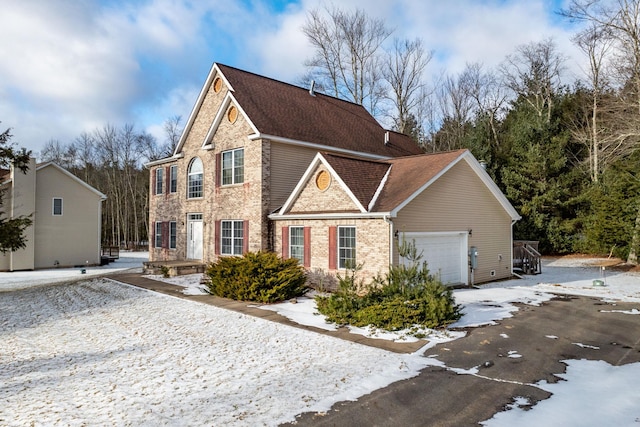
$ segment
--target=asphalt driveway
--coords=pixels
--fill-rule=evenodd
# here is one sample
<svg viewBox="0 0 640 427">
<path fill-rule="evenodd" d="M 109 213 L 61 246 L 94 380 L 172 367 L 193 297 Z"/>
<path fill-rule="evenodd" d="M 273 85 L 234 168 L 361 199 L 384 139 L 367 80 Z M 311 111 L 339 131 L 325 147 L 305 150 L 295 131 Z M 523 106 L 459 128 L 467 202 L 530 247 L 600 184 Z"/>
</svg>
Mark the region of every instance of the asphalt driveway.
<svg viewBox="0 0 640 427">
<path fill-rule="evenodd" d="M 515 397 L 526 397 L 532 405 L 551 396 L 548 392 L 533 385 L 542 380 L 552 383 L 559 380 L 557 374 L 565 373 L 566 365 L 561 361 L 572 359 L 603 360 L 612 365 L 617 366 L 640 361 L 640 316 L 623 315 L 610 311 L 636 308 L 638 304 L 624 303 L 611 304 L 585 297 L 559 296 L 540 306 L 522 305 L 514 317 L 502 320 L 498 325 L 469 328 L 465 338 L 442 344 L 428 350 L 425 355 L 435 357 L 443 362 L 447 368 L 431 367 L 423 370 L 419 376 L 393 384 L 363 397 L 354 402 L 339 402 L 326 414 L 305 413 L 298 418 L 296 426 L 473 426 L 490 418 L 514 402 Z M 456 370 L 470 371 L 475 368 L 478 372 L 472 375 L 458 374 Z"/>
</svg>

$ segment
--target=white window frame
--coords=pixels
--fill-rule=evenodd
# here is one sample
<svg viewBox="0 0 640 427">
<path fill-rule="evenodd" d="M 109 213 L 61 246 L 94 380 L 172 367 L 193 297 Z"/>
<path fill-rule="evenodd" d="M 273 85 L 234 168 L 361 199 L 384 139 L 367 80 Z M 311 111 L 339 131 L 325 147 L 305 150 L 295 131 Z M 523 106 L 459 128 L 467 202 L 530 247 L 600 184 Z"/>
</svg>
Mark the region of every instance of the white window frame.
<svg viewBox="0 0 640 427">
<path fill-rule="evenodd" d="M 187 199 L 201 198 L 203 197 L 204 185 L 204 166 L 202 160 L 195 156 L 190 162 L 188 167 L 187 178 Z M 200 166 L 200 171 L 193 172 L 193 167 L 196 162 L 199 162 Z M 199 181 L 199 186 L 194 185 Z"/>
<path fill-rule="evenodd" d="M 158 195 L 164 194 L 163 193 L 164 168 L 160 167 L 155 169 L 155 194 Z"/>
<path fill-rule="evenodd" d="M 357 235 L 355 226 L 338 226 L 337 246 L 338 268 L 344 269 L 349 268 L 355 268 L 357 264 L 356 252 L 357 242 L 356 235 Z M 353 230 L 353 235 L 343 235 L 348 230 Z M 350 243 L 352 239 L 353 245 L 346 245 L 346 243 Z M 347 256 L 348 252 L 351 256 Z"/>
<path fill-rule="evenodd" d="M 240 256 L 243 255 L 244 245 L 244 240 L 247 236 L 244 236 L 244 220 L 220 220 L 220 255 Z"/>
<path fill-rule="evenodd" d="M 221 152 L 221 185 L 232 185 L 244 183 L 244 147 L 232 150 Z M 238 153 L 242 153 L 241 157 Z"/>
<path fill-rule="evenodd" d="M 162 248 L 162 221 L 156 221 L 154 225 L 154 248 Z"/>
<path fill-rule="evenodd" d="M 174 165 L 170 166 L 170 179 L 168 192 L 171 193 L 176 193 L 177 191 L 177 179 L 178 169 L 177 165 Z"/>
<path fill-rule="evenodd" d="M 63 214 L 63 198 L 59 197 L 54 197 L 52 200 L 52 215 L 55 216 L 62 216 Z M 59 201 L 59 213 L 56 213 L 56 201 Z"/>
<path fill-rule="evenodd" d="M 304 264 L 305 241 L 304 240 L 304 226 L 289 226 L 289 258 L 293 258 L 298 259 L 300 264 Z M 300 233 L 297 235 L 295 234 Z"/>
</svg>

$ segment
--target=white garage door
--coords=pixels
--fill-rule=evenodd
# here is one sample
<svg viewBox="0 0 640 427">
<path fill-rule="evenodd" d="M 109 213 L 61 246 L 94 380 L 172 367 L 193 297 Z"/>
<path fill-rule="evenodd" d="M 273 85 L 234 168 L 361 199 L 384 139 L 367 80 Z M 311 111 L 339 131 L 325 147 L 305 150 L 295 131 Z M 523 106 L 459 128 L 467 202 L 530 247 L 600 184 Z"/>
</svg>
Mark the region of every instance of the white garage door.
<svg viewBox="0 0 640 427">
<path fill-rule="evenodd" d="M 467 263 L 467 233 L 405 233 L 406 241 L 415 240 L 418 253 L 422 252 L 423 257 L 422 260 L 427 261 L 430 274 L 439 276 L 443 283 L 448 284 L 468 284 Z"/>
</svg>

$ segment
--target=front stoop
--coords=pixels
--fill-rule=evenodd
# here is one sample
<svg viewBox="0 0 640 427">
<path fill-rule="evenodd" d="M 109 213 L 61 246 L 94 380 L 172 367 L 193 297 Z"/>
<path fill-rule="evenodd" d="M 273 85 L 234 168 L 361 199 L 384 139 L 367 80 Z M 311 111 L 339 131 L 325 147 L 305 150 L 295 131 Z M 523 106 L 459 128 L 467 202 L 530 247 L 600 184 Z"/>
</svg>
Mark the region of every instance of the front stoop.
<svg viewBox="0 0 640 427">
<path fill-rule="evenodd" d="M 182 260 L 183 261 L 153 261 L 143 263 L 143 273 L 146 274 L 160 275 L 164 274 L 165 267 L 169 277 L 173 277 L 182 275 L 204 273 L 206 268 L 206 264 L 198 261 Z"/>
</svg>

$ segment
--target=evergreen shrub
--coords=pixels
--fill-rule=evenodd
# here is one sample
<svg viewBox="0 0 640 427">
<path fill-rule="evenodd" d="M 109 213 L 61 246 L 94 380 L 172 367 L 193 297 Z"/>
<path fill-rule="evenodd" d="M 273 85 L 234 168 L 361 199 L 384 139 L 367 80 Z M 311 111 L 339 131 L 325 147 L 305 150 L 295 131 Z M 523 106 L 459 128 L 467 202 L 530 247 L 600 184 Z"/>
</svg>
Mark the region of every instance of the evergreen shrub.
<svg viewBox="0 0 640 427">
<path fill-rule="evenodd" d="M 273 252 L 260 251 L 258 252 L 250 252 L 241 257 L 222 257 L 208 266 L 206 273 L 210 279 L 209 290 L 211 294 L 236 300 L 266 303 L 273 303 L 304 295 L 306 278 L 304 269 L 296 259 L 283 259 Z"/>
</svg>

